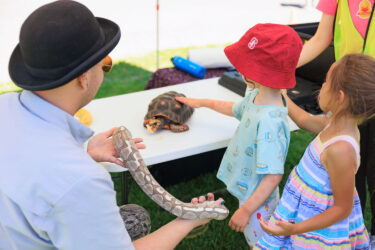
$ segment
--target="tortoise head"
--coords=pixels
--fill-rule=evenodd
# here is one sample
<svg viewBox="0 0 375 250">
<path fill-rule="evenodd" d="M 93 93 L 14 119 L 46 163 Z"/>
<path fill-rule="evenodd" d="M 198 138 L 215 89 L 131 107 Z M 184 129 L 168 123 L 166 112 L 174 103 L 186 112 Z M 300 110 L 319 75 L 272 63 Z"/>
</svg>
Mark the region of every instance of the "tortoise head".
<svg viewBox="0 0 375 250">
<path fill-rule="evenodd" d="M 162 128 L 163 128 L 164 123 L 162 118 L 154 118 L 156 117 L 149 119 L 148 124 L 146 124 L 146 125 L 148 132 L 153 133 L 158 130 Z"/>
</svg>

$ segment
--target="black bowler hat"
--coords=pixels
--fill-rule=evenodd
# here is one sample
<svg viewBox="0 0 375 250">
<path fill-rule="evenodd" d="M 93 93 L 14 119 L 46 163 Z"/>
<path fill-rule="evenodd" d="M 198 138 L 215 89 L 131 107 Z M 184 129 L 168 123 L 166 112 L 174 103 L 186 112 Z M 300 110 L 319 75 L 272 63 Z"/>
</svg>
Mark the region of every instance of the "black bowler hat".
<svg viewBox="0 0 375 250">
<path fill-rule="evenodd" d="M 11 78 L 17 86 L 29 90 L 46 90 L 56 88 L 69 82 L 85 72 L 98 63 L 116 46 L 120 38 L 120 29 L 118 25 L 111 21 L 103 18 L 95 17 L 89 9 L 83 5 L 74 1 L 66 0 L 61 0 L 44 5 L 36 10 L 24 21 L 20 32 L 19 43 L 14 50 L 11 56 L 9 64 L 9 73 Z"/>
</svg>

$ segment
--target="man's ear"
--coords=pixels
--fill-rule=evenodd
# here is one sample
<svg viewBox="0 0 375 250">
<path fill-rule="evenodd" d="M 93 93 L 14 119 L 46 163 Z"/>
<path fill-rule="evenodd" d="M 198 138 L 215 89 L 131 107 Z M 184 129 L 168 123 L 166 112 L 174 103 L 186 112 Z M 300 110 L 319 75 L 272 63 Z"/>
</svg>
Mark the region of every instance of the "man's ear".
<svg viewBox="0 0 375 250">
<path fill-rule="evenodd" d="M 81 75 L 77 77 L 78 82 L 81 88 L 85 89 L 88 88 L 88 85 L 87 72 L 86 72 Z"/>
</svg>

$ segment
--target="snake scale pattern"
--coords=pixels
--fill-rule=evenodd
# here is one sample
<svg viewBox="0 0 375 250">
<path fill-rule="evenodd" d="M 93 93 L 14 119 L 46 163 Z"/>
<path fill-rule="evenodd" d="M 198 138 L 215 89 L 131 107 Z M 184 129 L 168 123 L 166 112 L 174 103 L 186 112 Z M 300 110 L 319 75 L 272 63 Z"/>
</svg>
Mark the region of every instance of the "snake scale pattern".
<svg viewBox="0 0 375 250">
<path fill-rule="evenodd" d="M 133 178 L 145 193 L 160 206 L 176 216 L 186 219 L 200 219 L 207 218 L 219 220 L 225 219 L 229 215 L 229 210 L 224 205 L 218 204 L 213 201 L 207 201 L 198 204 L 186 203 L 181 202 L 168 192 L 153 178 L 141 156 L 132 138 L 132 136 L 129 130 L 122 126 L 115 131 L 113 137 L 114 145 L 120 156 L 127 166 L 129 171 Z"/>
</svg>

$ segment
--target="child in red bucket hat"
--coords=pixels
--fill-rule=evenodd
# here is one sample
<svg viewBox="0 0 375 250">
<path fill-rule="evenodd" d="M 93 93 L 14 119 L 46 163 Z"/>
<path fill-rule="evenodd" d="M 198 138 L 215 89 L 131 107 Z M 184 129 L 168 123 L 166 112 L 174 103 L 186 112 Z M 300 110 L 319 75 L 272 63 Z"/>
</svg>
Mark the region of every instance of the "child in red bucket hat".
<svg viewBox="0 0 375 250">
<path fill-rule="evenodd" d="M 250 79 L 266 87 L 277 89 L 285 89 L 294 88 L 296 83 L 295 76 L 295 71 L 302 48 L 302 41 L 296 32 L 290 26 L 274 24 L 257 24 L 246 32 L 239 41 L 225 48 L 224 51 L 227 57 L 234 67 L 241 73 L 243 77 Z"/>
<path fill-rule="evenodd" d="M 246 84 L 253 89 L 243 100 L 237 103 L 205 99 L 199 99 L 176 97 L 178 101 L 195 108 L 207 107 L 226 115 L 233 116 L 241 121 L 227 148 L 218 171 L 217 177 L 226 184 L 228 191 L 239 199 L 240 206 L 233 215 L 229 222 L 229 226 L 235 231 L 244 233 L 250 248 L 254 246 L 263 233 L 258 220 L 261 217 L 268 220 L 275 209 L 279 199 L 278 185 L 282 178 L 284 171 L 284 166 L 290 139 L 290 135 L 287 116 L 288 110 L 285 99 L 281 93 L 282 89 L 293 88 L 295 84 L 295 70 L 302 47 L 302 41 L 294 30 L 288 26 L 275 24 L 257 24 L 246 32 L 239 41 L 225 48 L 224 52 L 235 68 L 241 73 Z"/>
</svg>

